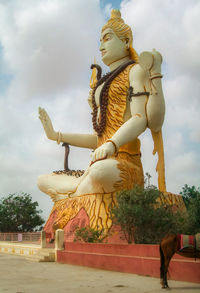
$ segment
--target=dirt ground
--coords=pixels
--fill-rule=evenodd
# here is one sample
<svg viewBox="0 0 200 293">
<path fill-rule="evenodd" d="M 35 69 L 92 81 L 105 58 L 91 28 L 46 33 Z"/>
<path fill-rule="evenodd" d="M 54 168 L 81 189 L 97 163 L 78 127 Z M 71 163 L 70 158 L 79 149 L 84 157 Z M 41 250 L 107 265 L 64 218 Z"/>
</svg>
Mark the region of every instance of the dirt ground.
<svg viewBox="0 0 200 293">
<path fill-rule="evenodd" d="M 150 293 L 165 292 L 165 290 L 161 289 L 159 279 L 155 278 L 145 277 L 131 274 L 123 273 L 101 270 L 78 266 L 55 263 L 40 263 L 31 261 L 21 256 L 11 255 L 3 253 L 0 253 L 0 293 L 80 293 L 118 293 Z M 168 281 L 173 293 L 187 293 L 191 292 L 195 293 L 200 292 L 200 284 L 172 281 Z"/>
</svg>

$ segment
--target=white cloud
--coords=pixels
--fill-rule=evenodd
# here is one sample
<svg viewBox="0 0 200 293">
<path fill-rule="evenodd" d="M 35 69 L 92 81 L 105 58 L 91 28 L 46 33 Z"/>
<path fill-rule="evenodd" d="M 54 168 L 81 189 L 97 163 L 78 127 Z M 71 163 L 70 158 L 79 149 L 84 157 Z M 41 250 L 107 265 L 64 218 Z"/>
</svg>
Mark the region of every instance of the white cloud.
<svg viewBox="0 0 200 293">
<path fill-rule="evenodd" d="M 79 85 L 83 85 L 87 80 L 85 73 L 87 67 L 89 75 L 89 67 L 97 51 L 97 36 L 95 32 L 100 30 L 102 19 L 98 5 L 98 1 L 87 0 L 87 2 L 75 0 L 61 1 L 12 1 L 10 5 L 2 5 L 0 11 L 0 34 L 1 42 L 3 46 L 5 59 L 11 71 L 15 73 L 15 79 L 10 90 L 10 95 L 19 95 L 24 98 L 33 97 L 42 97 L 47 96 L 51 98 L 56 94 L 65 89 Z"/>
<path fill-rule="evenodd" d="M 198 161 L 195 153 L 193 152 L 190 152 L 186 153 L 182 154 L 184 155 L 176 156 L 173 163 L 170 167 L 170 171 L 177 174 L 182 173 L 189 173 L 194 172 L 198 170 Z"/>
<path fill-rule="evenodd" d="M 174 189 L 177 193 L 180 192 L 185 183 L 189 183 L 189 185 L 192 185 L 199 186 L 199 157 L 196 153 L 191 151 L 192 152 L 186 152 L 179 155 L 177 152 L 176 156 L 169 158 L 169 162 L 166 165 L 166 172 L 168 180 L 170 187 Z"/>
<path fill-rule="evenodd" d="M 105 15 L 109 18 L 110 17 L 110 13 L 112 9 L 115 9 L 113 8 L 111 3 L 110 3 L 106 5 L 104 11 L 105 9 Z"/>
</svg>

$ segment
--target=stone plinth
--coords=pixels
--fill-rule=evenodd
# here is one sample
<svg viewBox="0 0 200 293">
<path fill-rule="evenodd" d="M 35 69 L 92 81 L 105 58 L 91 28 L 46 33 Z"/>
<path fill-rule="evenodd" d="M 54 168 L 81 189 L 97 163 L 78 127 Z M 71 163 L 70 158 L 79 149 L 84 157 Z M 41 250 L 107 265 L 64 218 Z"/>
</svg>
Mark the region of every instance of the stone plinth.
<svg viewBox="0 0 200 293">
<path fill-rule="evenodd" d="M 111 238 L 114 243 L 125 242 L 119 228 L 113 225 L 113 222 L 111 216 L 111 209 L 116 203 L 115 193 L 111 193 L 107 194 L 95 194 L 85 195 L 78 197 L 72 198 L 68 198 L 60 200 L 55 203 L 48 220 L 45 225 L 44 230 L 48 233 L 52 233 L 52 238 L 55 238 L 55 231 L 58 229 L 63 229 L 65 233 L 65 241 L 73 241 L 74 233 L 77 226 L 82 227 L 89 226 L 95 229 L 104 229 L 105 233 L 111 232 L 111 235 L 107 239 L 108 243 Z M 184 211 L 185 207 L 182 197 L 178 195 L 170 193 L 166 193 L 158 199 L 159 201 L 168 205 L 172 205 L 175 210 L 179 209 Z"/>
</svg>

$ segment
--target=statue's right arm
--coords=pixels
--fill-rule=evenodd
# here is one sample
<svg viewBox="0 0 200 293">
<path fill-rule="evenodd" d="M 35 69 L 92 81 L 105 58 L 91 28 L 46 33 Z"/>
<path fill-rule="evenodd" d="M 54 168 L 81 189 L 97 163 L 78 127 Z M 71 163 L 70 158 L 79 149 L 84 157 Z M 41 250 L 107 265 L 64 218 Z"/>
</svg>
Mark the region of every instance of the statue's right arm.
<svg viewBox="0 0 200 293">
<path fill-rule="evenodd" d="M 82 134 L 66 133 L 62 133 L 62 137 L 61 141 L 70 144 L 70 145 L 84 148 L 95 149 L 97 148 L 97 135 L 91 134 Z"/>
<path fill-rule="evenodd" d="M 92 149 L 96 149 L 97 145 L 97 136 L 94 134 L 82 134 L 64 133 L 60 133 L 60 134 L 54 130 L 51 120 L 44 108 L 39 108 L 39 118 L 41 121 L 44 129 L 47 136 L 50 140 L 58 141 L 58 139 L 62 142 L 68 143 L 69 145 L 86 148 Z"/>
</svg>

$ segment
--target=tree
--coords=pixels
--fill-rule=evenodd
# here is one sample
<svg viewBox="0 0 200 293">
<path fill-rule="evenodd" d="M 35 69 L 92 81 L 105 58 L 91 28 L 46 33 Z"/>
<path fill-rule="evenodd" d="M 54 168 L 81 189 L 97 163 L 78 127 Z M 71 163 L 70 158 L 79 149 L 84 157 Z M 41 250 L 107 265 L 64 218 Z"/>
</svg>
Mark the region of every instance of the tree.
<svg viewBox="0 0 200 293">
<path fill-rule="evenodd" d="M 0 232 L 30 232 L 39 230 L 43 229 L 41 225 L 46 221 L 40 216 L 41 210 L 37 210 L 38 203 L 32 201 L 32 197 L 26 193 L 22 193 L 21 195 L 17 194 L 11 194 L 5 197 L 0 200 Z"/>
<path fill-rule="evenodd" d="M 191 198 L 192 199 L 196 199 L 200 193 L 200 187 L 198 188 L 194 187 L 196 186 L 191 186 L 191 187 L 186 184 L 185 184 L 183 188 L 182 186 L 182 191 L 180 193 L 183 197 L 184 202 L 187 208 L 189 206 Z"/>
<path fill-rule="evenodd" d="M 198 188 L 194 187 L 196 186 L 191 186 L 191 187 L 186 184 L 185 184 L 180 193 L 183 197 L 184 202 L 186 206 L 188 214 L 188 219 L 189 223 L 188 228 L 188 234 L 193 234 L 200 233 L 200 187 Z"/>
<path fill-rule="evenodd" d="M 117 196 L 117 205 L 112 208 L 113 218 L 114 222 L 121 226 L 122 231 L 123 231 L 128 243 L 132 243 L 134 239 L 135 243 L 159 243 L 160 241 L 166 234 L 172 232 L 177 233 L 181 233 L 187 221 L 186 214 L 178 212 L 174 212 L 172 207 L 164 205 L 158 202 L 158 199 L 162 194 L 156 187 L 152 186 L 145 188 L 139 186 L 135 186 L 132 190 L 119 192 Z"/>
</svg>

